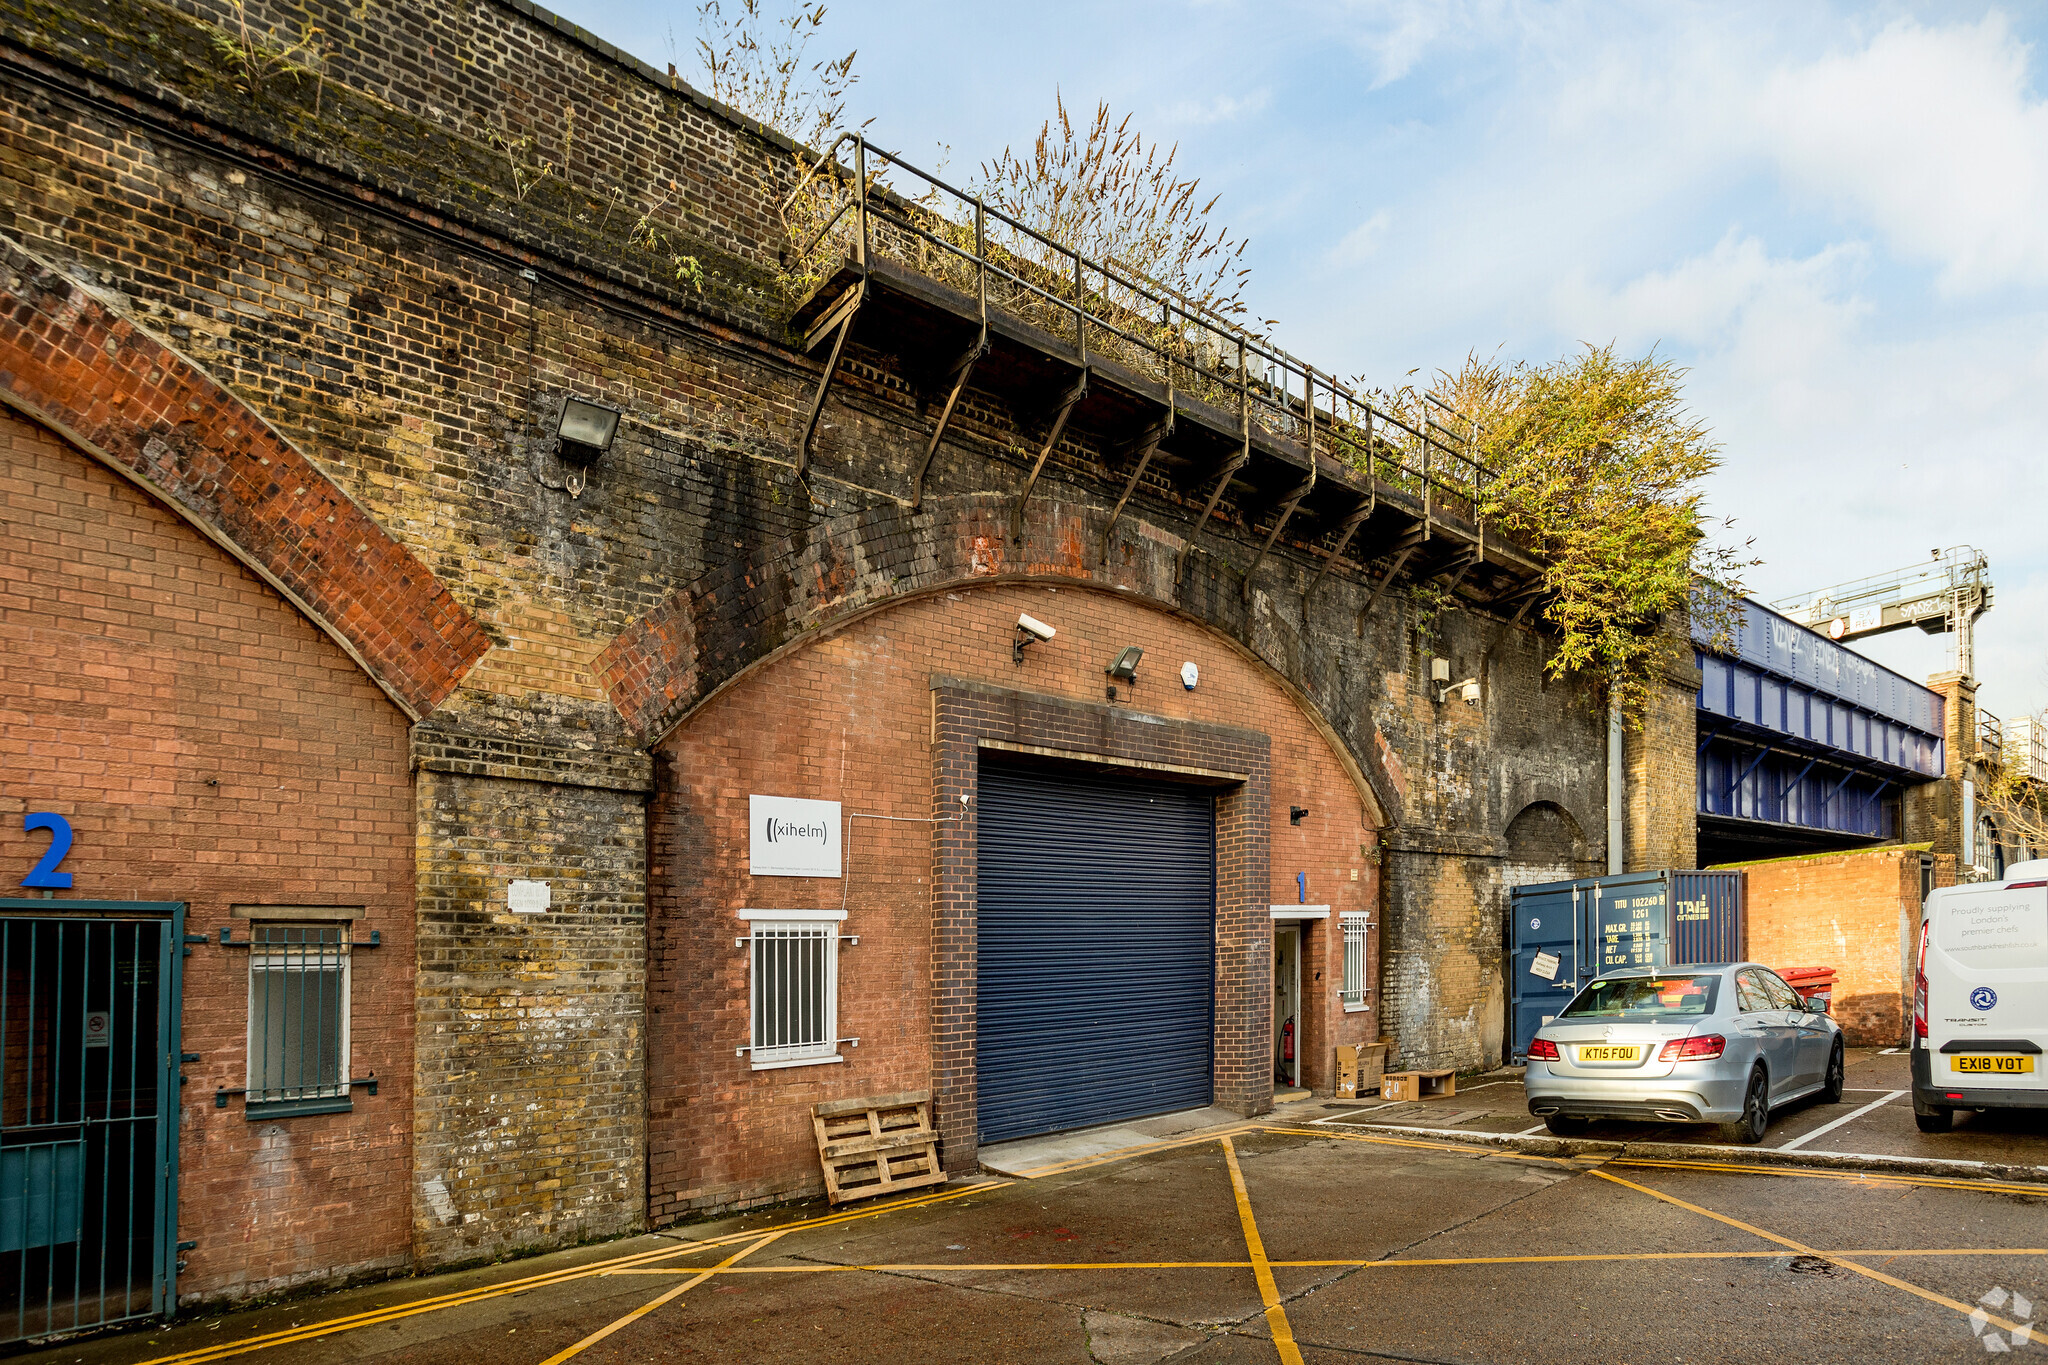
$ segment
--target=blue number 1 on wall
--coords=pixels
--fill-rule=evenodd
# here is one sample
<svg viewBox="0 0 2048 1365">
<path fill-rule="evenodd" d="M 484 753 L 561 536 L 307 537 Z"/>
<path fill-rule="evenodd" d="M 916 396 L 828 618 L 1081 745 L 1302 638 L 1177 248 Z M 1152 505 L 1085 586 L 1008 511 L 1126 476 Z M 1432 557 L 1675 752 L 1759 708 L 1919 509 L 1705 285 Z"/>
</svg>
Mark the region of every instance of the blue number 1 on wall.
<svg viewBox="0 0 2048 1365">
<path fill-rule="evenodd" d="M 43 856 L 23 879 L 21 885 L 32 888 L 69 889 L 72 885 L 72 875 L 56 870 L 68 854 L 73 841 L 73 832 L 67 820 L 59 814 L 45 812 L 25 814 L 24 829 L 30 832 L 46 829 L 52 833 L 51 844 Z"/>
</svg>

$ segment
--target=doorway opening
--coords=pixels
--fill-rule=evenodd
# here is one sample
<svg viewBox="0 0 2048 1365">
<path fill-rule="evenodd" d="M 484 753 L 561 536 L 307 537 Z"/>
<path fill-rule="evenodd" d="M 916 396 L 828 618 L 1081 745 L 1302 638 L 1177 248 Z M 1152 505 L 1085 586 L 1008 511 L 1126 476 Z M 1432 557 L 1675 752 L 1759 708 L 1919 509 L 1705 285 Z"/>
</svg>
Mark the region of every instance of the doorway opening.
<svg viewBox="0 0 2048 1365">
<path fill-rule="evenodd" d="M 1301 993 L 1300 972 L 1303 928 L 1299 923 L 1285 923 L 1274 926 L 1274 987 L 1273 1028 L 1274 1079 L 1276 1087 L 1299 1088 L 1301 1074 L 1300 1059 L 1302 1052 L 1300 1006 Z"/>
</svg>

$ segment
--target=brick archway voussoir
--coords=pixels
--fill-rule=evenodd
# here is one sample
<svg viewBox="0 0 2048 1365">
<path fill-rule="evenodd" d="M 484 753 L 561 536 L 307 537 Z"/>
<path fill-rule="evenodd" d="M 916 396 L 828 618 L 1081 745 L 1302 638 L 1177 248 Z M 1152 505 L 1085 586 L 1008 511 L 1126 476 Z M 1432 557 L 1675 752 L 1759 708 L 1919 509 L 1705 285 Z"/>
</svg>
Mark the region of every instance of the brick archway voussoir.
<svg viewBox="0 0 2048 1365">
<path fill-rule="evenodd" d="M 0 236 L 0 400 L 136 482 L 267 581 L 345 648 L 414 721 L 434 711 L 491 643 L 481 627 L 430 570 L 257 413 L 186 357 L 126 319 L 77 281 L 7 237 Z"/>
<path fill-rule="evenodd" d="M 1380 829 L 1399 825 L 1403 791 L 1376 750 L 1391 752 L 1375 728 L 1369 745 L 1346 744 L 1302 681 L 1290 677 L 1233 622 L 1211 619 L 1199 606 L 1216 595 L 1181 592 L 1176 579 L 1180 540 L 1136 518 L 1125 518 L 1105 561 L 1101 547 L 1106 510 L 1091 505 L 1048 501 L 1034 515 L 1021 545 L 1009 540 L 1009 497 L 988 493 L 928 499 L 922 511 L 883 507 L 836 517 L 721 566 L 676 591 L 608 644 L 596 661 L 597 676 L 626 723 L 650 746 L 726 685 L 791 648 L 878 609 L 932 593 L 1021 581 L 1047 582 L 1105 591 L 1184 617 L 1208 629 L 1289 689 L 1348 770 Z"/>
</svg>

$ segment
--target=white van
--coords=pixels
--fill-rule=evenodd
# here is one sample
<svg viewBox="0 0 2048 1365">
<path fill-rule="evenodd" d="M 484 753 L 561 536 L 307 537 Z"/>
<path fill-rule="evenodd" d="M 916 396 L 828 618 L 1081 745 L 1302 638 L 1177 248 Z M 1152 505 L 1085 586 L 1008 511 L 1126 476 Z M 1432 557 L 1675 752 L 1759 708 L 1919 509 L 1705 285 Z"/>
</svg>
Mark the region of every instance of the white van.
<svg viewBox="0 0 2048 1365">
<path fill-rule="evenodd" d="M 2044 1047 L 2048 1047 L 2048 859 L 2012 865 L 2004 881 L 1934 889 L 1925 902 L 1919 947 L 1912 1055 L 1912 1095 L 1917 1125 L 1923 1133 L 1949 1130 L 1956 1109 L 2048 1108 L 2048 1068 L 2044 1068 Z"/>
</svg>

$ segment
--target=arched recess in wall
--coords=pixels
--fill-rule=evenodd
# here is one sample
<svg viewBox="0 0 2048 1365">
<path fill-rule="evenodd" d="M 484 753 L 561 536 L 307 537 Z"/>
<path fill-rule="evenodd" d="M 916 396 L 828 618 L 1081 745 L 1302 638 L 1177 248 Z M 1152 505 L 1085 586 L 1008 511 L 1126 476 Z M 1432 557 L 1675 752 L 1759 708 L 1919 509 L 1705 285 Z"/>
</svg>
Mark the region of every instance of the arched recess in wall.
<svg viewBox="0 0 2048 1365">
<path fill-rule="evenodd" d="M 1564 806 L 1551 800 L 1536 800 L 1523 807 L 1509 823 L 1503 837 L 1504 883 L 1511 886 L 1550 880 L 1562 880 L 1577 876 L 1587 860 L 1587 846 L 1582 827 Z"/>
<path fill-rule="evenodd" d="M 1378 829 L 1400 824 L 1401 791 L 1386 772 L 1379 750 L 1387 747 L 1368 717 L 1351 717 L 1366 733 L 1348 739 L 1309 690 L 1278 661 L 1308 657 L 1314 649 L 1272 613 L 1219 621 L 1201 610 L 1216 603 L 1185 601 L 1177 577 L 1179 538 L 1126 515 L 1106 560 L 1102 554 L 1107 512 L 1075 503 L 1049 503 L 1028 526 L 1022 545 L 1009 538 L 1008 497 L 973 494 L 927 500 L 924 510 L 871 509 L 823 522 L 707 573 L 677 591 L 611 642 L 598 656 L 596 673 L 623 718 L 650 748 L 720 691 L 762 666 L 874 613 L 938 593 L 1017 583 L 1108 593 L 1187 621 L 1255 666 L 1285 692 L 1316 727 L 1357 787 Z"/>
<path fill-rule="evenodd" d="M 484 631 L 434 574 L 257 413 L 185 356 L 125 318 L 81 284 L 10 239 L 0 235 L 0 400 L 146 490 L 269 584 L 343 648 L 413 721 L 431 713 L 490 645 Z"/>
</svg>

